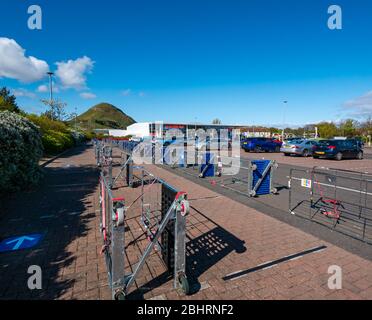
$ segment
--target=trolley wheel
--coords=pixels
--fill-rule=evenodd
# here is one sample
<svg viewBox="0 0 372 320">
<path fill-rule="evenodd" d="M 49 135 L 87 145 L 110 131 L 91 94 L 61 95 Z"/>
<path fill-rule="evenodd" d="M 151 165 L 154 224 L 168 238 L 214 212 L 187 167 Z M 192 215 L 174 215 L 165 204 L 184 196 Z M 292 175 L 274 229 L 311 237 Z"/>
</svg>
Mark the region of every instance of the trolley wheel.
<svg viewBox="0 0 372 320">
<path fill-rule="evenodd" d="M 256 191 L 252 190 L 250 193 L 251 198 L 252 197 L 255 197 L 256 195 Z"/>
<path fill-rule="evenodd" d="M 120 291 L 115 292 L 114 297 L 115 300 L 126 300 L 126 296 L 123 290 L 118 290 Z"/>
<path fill-rule="evenodd" d="M 277 194 L 278 192 L 277 188 L 274 188 L 271 190 L 272 194 Z"/>
<path fill-rule="evenodd" d="M 185 295 L 189 295 L 190 293 L 190 289 L 189 282 L 186 276 L 184 275 L 180 275 L 178 279 L 180 286 L 181 290 L 183 291 Z"/>
</svg>

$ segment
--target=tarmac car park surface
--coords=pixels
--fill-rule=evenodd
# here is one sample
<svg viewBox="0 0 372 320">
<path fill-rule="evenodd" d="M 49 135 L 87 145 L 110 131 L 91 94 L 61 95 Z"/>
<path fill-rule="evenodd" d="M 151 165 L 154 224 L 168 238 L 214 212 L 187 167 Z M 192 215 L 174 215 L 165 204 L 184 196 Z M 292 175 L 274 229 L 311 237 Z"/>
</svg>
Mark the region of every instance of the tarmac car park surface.
<svg viewBox="0 0 372 320">
<path fill-rule="evenodd" d="M 241 169 L 238 174 L 231 178 L 225 177 L 218 178 L 200 179 L 197 174 L 198 171 L 192 168 L 182 169 L 183 168 L 172 169 L 168 166 L 164 166 L 165 169 L 170 170 L 174 173 L 210 189 L 249 206 L 300 229 L 332 243 L 338 244 L 356 254 L 372 259 L 372 246 L 344 235 L 336 232 L 332 232 L 327 228 L 321 225 L 313 223 L 289 214 L 289 197 L 288 182 L 291 169 L 295 172 L 295 181 L 299 185 L 302 178 L 308 179 L 309 177 L 305 170 L 309 171 L 314 167 L 324 167 L 355 171 L 363 173 L 367 172 L 372 173 L 372 160 L 368 159 L 360 160 L 345 160 L 341 161 L 298 157 L 286 157 L 280 153 L 247 153 L 241 150 L 241 168 L 247 168 L 249 160 L 260 159 L 275 160 L 279 165 L 274 177 L 274 185 L 279 191 L 277 195 L 264 196 L 256 198 L 251 198 L 246 194 L 247 190 L 246 184 L 247 180 L 245 170 Z M 340 177 L 341 184 L 337 191 L 338 197 L 345 198 L 351 203 L 356 203 L 360 202 L 360 195 L 358 191 L 361 188 L 357 181 L 351 183 Z M 370 183 L 365 198 L 365 205 L 372 209 L 372 186 Z M 308 199 L 310 190 L 302 189 L 298 188 L 295 192 L 300 192 L 300 194 L 294 194 L 296 198 Z M 366 230 L 369 234 L 368 237 L 372 239 L 372 230 Z M 351 225 L 352 228 L 357 226 Z"/>
<path fill-rule="evenodd" d="M 300 157 L 296 156 L 286 157 L 281 153 L 249 153 L 241 152 L 241 158 L 246 159 L 260 159 L 264 158 L 268 160 L 274 160 L 278 162 L 276 163 L 310 168 L 316 167 L 315 166 L 332 168 L 372 173 L 372 151 L 366 148 L 364 152 L 364 160 L 350 159 L 339 161 L 331 159 L 317 159 Z"/>
</svg>

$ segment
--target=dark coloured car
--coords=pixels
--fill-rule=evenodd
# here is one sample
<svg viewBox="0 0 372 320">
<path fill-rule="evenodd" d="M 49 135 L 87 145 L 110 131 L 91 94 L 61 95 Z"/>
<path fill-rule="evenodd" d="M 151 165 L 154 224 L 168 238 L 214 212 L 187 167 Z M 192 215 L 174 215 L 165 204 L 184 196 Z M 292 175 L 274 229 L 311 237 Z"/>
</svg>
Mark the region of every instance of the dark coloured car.
<svg viewBox="0 0 372 320">
<path fill-rule="evenodd" d="M 318 141 L 316 145 L 313 148 L 313 158 L 324 158 L 340 160 L 345 159 L 363 159 L 363 152 L 362 145 L 354 139 L 349 139 L 347 140 L 324 140 Z"/>
<path fill-rule="evenodd" d="M 261 138 L 248 138 L 243 140 L 242 143 L 242 148 L 247 152 L 252 152 L 250 151 L 259 152 L 280 152 L 280 150 L 282 143 L 270 138 L 263 138 L 259 137 Z"/>
</svg>

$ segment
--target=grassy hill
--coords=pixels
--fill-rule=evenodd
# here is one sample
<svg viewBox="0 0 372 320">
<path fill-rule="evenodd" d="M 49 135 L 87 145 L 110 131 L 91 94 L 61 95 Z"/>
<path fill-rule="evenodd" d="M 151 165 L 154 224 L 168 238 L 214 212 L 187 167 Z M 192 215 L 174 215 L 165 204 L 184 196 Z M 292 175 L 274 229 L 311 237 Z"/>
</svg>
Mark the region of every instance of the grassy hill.
<svg viewBox="0 0 372 320">
<path fill-rule="evenodd" d="M 90 108 L 89 110 L 77 117 L 77 125 L 82 128 L 87 129 L 125 129 L 131 124 L 136 123 L 134 119 L 127 115 L 120 109 L 108 103 L 100 103 Z M 75 119 L 70 122 L 74 123 Z"/>
</svg>

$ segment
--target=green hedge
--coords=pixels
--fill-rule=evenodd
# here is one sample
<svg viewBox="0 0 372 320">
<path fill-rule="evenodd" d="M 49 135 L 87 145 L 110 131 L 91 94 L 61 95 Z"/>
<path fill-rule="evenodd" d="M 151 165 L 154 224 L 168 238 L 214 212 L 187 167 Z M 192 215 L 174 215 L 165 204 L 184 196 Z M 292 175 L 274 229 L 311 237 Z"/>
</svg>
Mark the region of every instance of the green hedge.
<svg viewBox="0 0 372 320">
<path fill-rule="evenodd" d="M 28 188 L 38 183 L 42 176 L 39 166 L 39 161 L 43 153 L 43 147 L 39 130 L 31 121 L 17 114 L 7 111 L 0 111 L 0 192 L 15 191 Z"/>
<path fill-rule="evenodd" d="M 63 152 L 63 151 L 81 143 L 86 140 L 85 134 L 81 132 L 73 130 L 67 126 L 64 122 L 52 120 L 45 116 L 39 116 L 31 114 L 26 117 L 31 121 L 39 128 L 42 135 L 42 141 L 44 148 L 45 154 L 50 155 L 54 155 Z"/>
<path fill-rule="evenodd" d="M 74 141 L 70 133 L 64 133 L 52 130 L 50 130 L 43 134 L 42 139 L 43 144 L 44 148 L 46 154 L 56 154 L 74 146 Z"/>
</svg>

